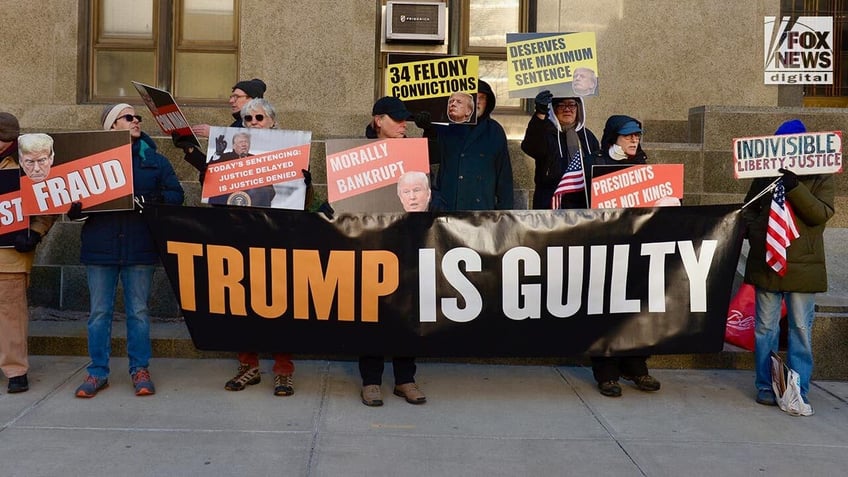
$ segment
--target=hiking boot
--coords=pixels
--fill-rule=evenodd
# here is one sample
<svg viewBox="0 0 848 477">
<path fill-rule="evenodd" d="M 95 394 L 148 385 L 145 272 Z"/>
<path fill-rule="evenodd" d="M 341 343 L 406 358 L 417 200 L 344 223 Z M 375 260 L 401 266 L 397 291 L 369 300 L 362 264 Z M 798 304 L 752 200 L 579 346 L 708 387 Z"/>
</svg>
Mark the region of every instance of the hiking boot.
<svg viewBox="0 0 848 477">
<path fill-rule="evenodd" d="M 92 398 L 100 391 L 108 387 L 108 378 L 99 378 L 89 375 L 88 375 L 80 386 L 75 390 L 75 396 L 81 398 Z"/>
<path fill-rule="evenodd" d="M 651 376 L 646 374 L 646 375 L 632 377 L 628 376 L 622 376 L 623 379 L 633 382 L 639 390 L 649 392 L 658 391 L 661 387 L 660 382 Z"/>
<path fill-rule="evenodd" d="M 622 393 L 621 387 L 617 381 L 609 380 L 611 381 L 599 382 L 597 385 L 599 390 L 602 395 L 609 397 L 620 397 Z"/>
<path fill-rule="evenodd" d="M 150 377 L 149 371 L 145 368 L 139 368 L 131 376 L 136 396 L 146 396 L 155 394 L 155 388 Z"/>
<path fill-rule="evenodd" d="M 237 375 L 225 384 L 225 389 L 231 391 L 241 391 L 248 385 L 254 385 L 260 383 L 261 379 L 260 372 L 258 367 L 252 367 L 248 364 L 240 363 L 238 370 Z"/>
<path fill-rule="evenodd" d="M 426 402 L 426 397 L 418 387 L 416 383 L 407 383 L 394 386 L 394 395 L 405 398 L 406 401 L 411 404 L 422 404 Z"/>
<path fill-rule="evenodd" d="M 274 386 L 274 396 L 289 396 L 294 393 L 293 380 L 292 375 L 275 375 Z"/>
<path fill-rule="evenodd" d="M 367 406 L 373 407 L 382 406 L 383 402 L 381 389 L 379 385 L 367 385 L 362 387 L 361 394 L 361 399 L 363 404 Z"/>
<path fill-rule="evenodd" d="M 15 393 L 19 393 L 27 391 L 29 389 L 28 384 L 28 379 L 26 374 L 10 378 L 9 379 L 7 391 L 9 394 Z"/>
<path fill-rule="evenodd" d="M 777 406 L 776 398 L 773 390 L 763 389 L 762 390 L 758 390 L 756 400 L 757 403 L 768 406 Z"/>
</svg>

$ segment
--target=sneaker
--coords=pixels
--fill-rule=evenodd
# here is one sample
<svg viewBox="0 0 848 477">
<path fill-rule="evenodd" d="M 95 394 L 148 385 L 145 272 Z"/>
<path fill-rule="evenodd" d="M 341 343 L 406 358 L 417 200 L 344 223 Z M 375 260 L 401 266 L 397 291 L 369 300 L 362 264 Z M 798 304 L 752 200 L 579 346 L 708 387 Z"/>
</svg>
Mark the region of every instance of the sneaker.
<svg viewBox="0 0 848 477">
<path fill-rule="evenodd" d="M 80 386 L 76 389 L 75 396 L 81 398 L 92 398 L 100 391 L 108 387 L 108 378 L 99 378 L 89 375 Z"/>
<path fill-rule="evenodd" d="M 260 372 L 258 367 L 252 367 L 248 364 L 240 363 L 237 374 L 234 378 L 228 381 L 225 385 L 225 389 L 231 391 L 241 391 L 248 385 L 254 385 L 260 383 L 261 379 Z"/>
<path fill-rule="evenodd" d="M 293 380 L 292 375 L 275 375 L 274 386 L 274 396 L 289 396 L 294 393 Z"/>
<path fill-rule="evenodd" d="M 135 396 L 141 396 L 151 395 L 155 394 L 155 388 L 150 377 L 149 371 L 145 368 L 139 368 L 136 372 L 131 375 L 133 385 L 135 389 Z"/>
<path fill-rule="evenodd" d="M 382 406 L 383 402 L 381 389 L 379 385 L 367 385 L 362 387 L 361 394 L 361 399 L 363 404 L 367 406 L 373 407 Z"/>
<path fill-rule="evenodd" d="M 757 403 L 768 406 L 777 406 L 776 396 L 772 390 L 765 389 L 761 389 L 763 390 L 758 390 L 756 400 Z"/>
<path fill-rule="evenodd" d="M 609 397 L 620 397 L 622 393 L 622 390 L 620 385 L 617 381 L 611 380 L 610 381 L 600 382 L 597 385 L 599 390 L 602 395 Z"/>
<path fill-rule="evenodd" d="M 26 374 L 23 375 L 9 378 L 7 392 L 11 394 L 14 393 L 19 393 L 27 391 L 29 389 L 28 384 L 28 379 Z"/>
<path fill-rule="evenodd" d="M 790 413 L 793 415 L 806 417 L 811 416 L 815 414 L 815 412 L 811 406 L 811 405 L 803 401 L 800 406 L 800 410 L 796 413 Z"/>
<path fill-rule="evenodd" d="M 660 382 L 651 376 L 649 375 L 643 375 L 634 377 L 626 376 L 622 376 L 623 379 L 633 382 L 639 390 L 649 392 L 658 391 L 661 386 Z"/>
<path fill-rule="evenodd" d="M 415 382 L 396 385 L 394 388 L 394 395 L 405 398 L 406 401 L 411 404 L 422 404 L 426 402 L 426 397 L 418 387 Z"/>
</svg>

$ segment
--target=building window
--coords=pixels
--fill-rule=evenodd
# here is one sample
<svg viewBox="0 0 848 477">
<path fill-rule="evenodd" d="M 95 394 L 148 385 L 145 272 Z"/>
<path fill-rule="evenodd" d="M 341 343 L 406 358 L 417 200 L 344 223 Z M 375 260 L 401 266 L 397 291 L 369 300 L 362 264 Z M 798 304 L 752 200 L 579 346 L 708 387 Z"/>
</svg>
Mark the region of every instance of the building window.
<svg viewBox="0 0 848 477">
<path fill-rule="evenodd" d="M 92 4 L 89 58 L 89 99 L 96 101 L 113 101 L 138 95 L 130 82 L 134 80 L 169 90 L 178 99 L 200 101 L 225 99 L 238 76 L 238 0 L 94 0 Z"/>
<path fill-rule="evenodd" d="M 460 55 L 476 55 L 480 57 L 479 77 L 490 84 L 498 99 L 498 109 L 507 108 L 520 108 L 521 100 L 517 98 L 509 98 L 507 84 L 506 45 L 506 33 L 528 32 L 528 15 L 530 0 L 462 0 L 460 11 L 461 22 L 460 31 Z"/>
</svg>

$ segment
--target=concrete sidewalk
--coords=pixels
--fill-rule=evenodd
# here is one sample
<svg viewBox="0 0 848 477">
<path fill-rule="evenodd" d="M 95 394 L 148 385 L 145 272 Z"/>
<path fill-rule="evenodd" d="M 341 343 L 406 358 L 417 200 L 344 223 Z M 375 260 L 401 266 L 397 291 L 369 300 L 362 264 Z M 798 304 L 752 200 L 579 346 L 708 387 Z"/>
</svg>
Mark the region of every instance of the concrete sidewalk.
<svg viewBox="0 0 848 477">
<path fill-rule="evenodd" d="M 73 356 L 33 356 L 29 392 L 15 395 L 0 394 L 0 475 L 5 477 L 130 475 L 135 476 L 513 476 L 650 476 L 845 475 L 848 471 L 848 382 L 815 382 L 809 398 L 817 414 L 803 419 L 753 402 L 752 371 L 659 369 L 651 372 L 664 384 L 659 393 L 642 393 L 625 383 L 623 398 L 604 398 L 596 390 L 589 368 L 435 363 L 420 363 L 417 377 L 430 402 L 414 407 L 391 395 L 391 365 L 387 365 L 383 408 L 367 408 L 360 403 L 358 370 L 355 362 L 306 360 L 296 361 L 295 396 L 273 397 L 269 361 L 263 361 L 263 382 L 240 392 L 225 392 L 222 385 L 235 372 L 235 359 L 155 359 L 150 368 L 158 390 L 155 396 L 141 398 L 133 396 L 124 358 L 113 358 L 111 386 L 91 400 L 75 398 L 72 392 L 84 377 L 88 358 Z"/>
</svg>

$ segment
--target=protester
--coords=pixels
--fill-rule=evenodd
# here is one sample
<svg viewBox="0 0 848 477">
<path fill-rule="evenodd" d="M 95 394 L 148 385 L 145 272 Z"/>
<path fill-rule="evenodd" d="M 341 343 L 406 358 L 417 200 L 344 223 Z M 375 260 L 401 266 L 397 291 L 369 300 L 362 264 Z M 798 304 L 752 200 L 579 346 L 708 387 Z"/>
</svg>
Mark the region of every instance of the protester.
<svg viewBox="0 0 848 477">
<path fill-rule="evenodd" d="M 81 237 L 81 262 L 85 264 L 90 295 L 90 316 L 88 322 L 88 349 L 91 361 L 87 369 L 88 375 L 74 393 L 81 398 L 91 398 L 108 385 L 114 303 L 119 277 L 123 287 L 127 332 L 127 353 L 129 360 L 129 372 L 137 396 L 153 395 L 155 390 L 148 368 L 151 355 L 150 328 L 148 304 L 155 265 L 158 261 L 156 246 L 145 221 L 138 211 L 109 211 L 83 215 L 83 202 L 74 202 L 67 215 L 73 220 L 85 220 Z M 140 127 L 140 118 L 131 105 L 122 103 L 106 106 L 101 116 L 103 130 L 129 130 L 132 143 L 132 175 L 135 200 L 139 203 L 183 204 L 184 192 L 169 160 L 157 152 L 155 143 Z"/>
<path fill-rule="evenodd" d="M 20 393 L 29 390 L 28 377 L 29 364 L 27 342 L 29 316 L 28 312 L 27 289 L 36 247 L 54 223 L 56 216 L 31 216 L 28 229 L 17 233 L 14 237 L 14 248 L 0 248 L 0 308 L 0 368 L 8 380 L 7 393 Z M 18 119 L 8 112 L 0 112 L 0 169 L 18 169 L 19 147 L 24 148 L 28 145 L 19 145 L 18 138 L 20 130 Z M 50 157 L 53 151 L 51 146 Z"/>
<path fill-rule="evenodd" d="M 554 98 L 550 91 L 546 90 L 539 93 L 535 99 L 535 111 L 529 121 L 520 148 L 535 161 L 534 181 L 535 185 L 532 203 L 533 209 L 570 208 L 585 208 L 589 206 L 586 189 L 557 194 L 555 193 L 573 158 L 578 155 L 584 175 L 584 186 L 590 184 L 590 156 L 599 149 L 599 143 L 593 132 L 585 127 L 586 116 L 585 107 L 582 98 Z"/>
<path fill-rule="evenodd" d="M 412 119 L 412 115 L 400 99 L 393 97 L 384 97 L 376 101 L 372 108 L 372 120 L 366 128 L 366 137 L 374 139 L 405 138 L 407 120 Z M 359 356 L 359 368 L 362 381 L 361 396 L 362 403 L 367 406 L 382 406 L 383 402 L 381 386 L 385 360 L 384 356 Z M 392 359 L 395 385 L 394 394 L 405 399 L 409 404 L 422 404 L 426 402 L 426 397 L 415 382 L 416 365 L 414 357 L 396 357 Z"/>
<path fill-rule="evenodd" d="M 786 204 L 791 207 L 798 236 L 785 250 L 785 264 L 776 265 L 777 271 L 767 262 L 768 242 L 772 240 L 770 217 L 773 205 L 773 193 L 766 193 L 743 210 L 750 248 L 746 264 L 745 282 L 755 286 L 756 315 L 755 330 L 756 402 L 766 405 L 777 405 L 772 387 L 770 353 L 778 351 L 780 330 L 781 302 L 785 300 L 787 313 L 788 333 L 787 366 L 799 373 L 802 404 L 800 415 L 809 416 L 815 412 L 807 399 L 813 367 L 812 334 L 816 293 L 828 290 L 823 232 L 827 222 L 834 214 L 835 179 L 832 174 L 817 174 L 798 176 L 790 170 L 781 169 L 782 175 L 778 188 L 782 188 Z M 806 133 L 806 127 L 800 120 L 794 119 L 785 122 L 776 130 L 775 135 Z M 775 181 L 772 177 L 754 179 L 747 194 L 745 204 Z"/>
<path fill-rule="evenodd" d="M 604 129 L 600 150 L 591 155 L 591 164 L 596 165 L 635 164 L 645 164 L 648 158 L 641 147 L 642 128 L 641 123 L 632 117 L 621 115 L 609 116 Z M 593 356 L 591 359 L 594 378 L 602 395 L 610 397 L 620 397 L 622 392 L 619 378 L 631 381 L 642 391 L 658 391 L 661 386 L 660 382 L 649 374 L 646 361 L 649 356 L 625 356 L 621 357 Z"/>
<path fill-rule="evenodd" d="M 250 100 L 256 98 L 263 98 L 266 90 L 266 85 L 261 79 L 253 78 L 254 79 L 238 81 L 232 88 L 232 93 L 228 100 L 234 120 L 229 127 L 244 127 L 241 115 L 241 109 Z M 192 142 L 175 134 L 171 137 L 175 146 L 183 150 L 185 154 L 184 159 L 199 171 L 201 183 L 207 167 L 207 160 L 205 152 L 196 148 Z M 208 138 L 210 128 L 209 124 L 200 124 L 191 127 L 194 134 L 199 137 Z M 226 146 L 223 136 L 218 136 L 215 141 L 217 156 L 222 154 Z"/>
<path fill-rule="evenodd" d="M 230 380 L 225 383 L 225 389 L 231 391 L 240 391 L 249 385 L 254 385 L 261 382 L 261 376 L 259 366 L 259 352 L 247 351 L 238 353 L 237 358 L 239 363 L 237 374 Z M 241 115 L 246 128 L 272 129 L 276 127 L 276 110 L 266 99 L 253 99 L 244 105 L 241 111 Z M 274 352 L 272 356 L 274 363 L 272 370 L 275 376 L 273 395 L 278 396 L 289 396 L 294 394 L 293 375 L 295 367 L 290 353 Z M 269 185 L 258 188 L 259 189 L 269 189 L 272 197 L 274 193 L 274 186 Z M 246 191 L 249 194 L 257 189 Z M 271 201 L 269 198 L 268 203 L 262 205 L 270 205 Z"/>
<path fill-rule="evenodd" d="M 45 180 L 49 175 L 54 159 L 53 138 L 46 134 L 40 133 L 23 135 L 19 143 L 19 147 L 20 167 L 32 182 L 39 182 Z"/>
<path fill-rule="evenodd" d="M 445 210 L 505 210 L 514 208 L 512 170 L 506 136 L 502 126 L 489 116 L 496 106 L 496 96 L 487 82 L 481 80 L 478 87 L 477 104 L 478 117 L 476 125 L 452 125 L 435 127 L 437 140 L 436 159 L 440 164 L 434 187 L 441 203 L 439 208 Z M 426 131 L 434 126 L 423 122 L 419 126 Z"/>
</svg>

